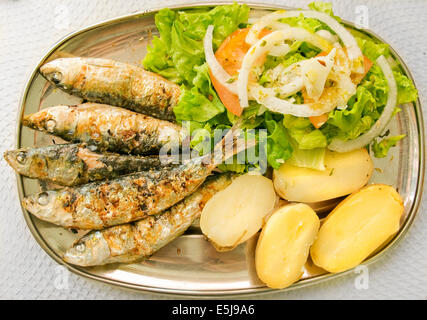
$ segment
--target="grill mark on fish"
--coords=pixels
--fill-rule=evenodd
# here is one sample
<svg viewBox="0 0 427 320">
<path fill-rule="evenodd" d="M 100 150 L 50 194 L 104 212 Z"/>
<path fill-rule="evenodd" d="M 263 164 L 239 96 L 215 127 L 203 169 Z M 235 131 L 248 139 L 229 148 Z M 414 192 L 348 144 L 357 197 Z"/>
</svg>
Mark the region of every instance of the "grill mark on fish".
<svg viewBox="0 0 427 320">
<path fill-rule="evenodd" d="M 99 151 L 108 151 L 143 155 L 155 153 L 163 146 L 171 142 L 181 143 L 184 139 L 184 134 L 180 126 L 164 120 L 155 119 L 145 115 L 136 113 L 122 108 L 92 103 L 87 103 L 75 106 L 57 106 L 44 109 L 36 113 L 24 116 L 22 122 L 24 126 L 37 130 L 55 135 L 72 142 L 83 142 L 97 147 Z"/>
<path fill-rule="evenodd" d="M 112 227 L 99 231 L 93 231 L 86 235 L 65 252 L 64 260 L 70 263 L 82 266 L 89 266 L 100 265 L 119 262 L 131 262 L 150 257 L 155 252 L 185 232 L 200 215 L 203 208 L 209 199 L 216 193 L 224 189 L 231 183 L 234 176 L 227 173 L 214 176 L 207 179 L 205 183 L 192 194 L 159 215 L 153 216 L 134 222 Z"/>
<path fill-rule="evenodd" d="M 154 73 L 147 71 L 140 67 L 107 59 L 78 57 L 76 58 L 62 58 L 51 61 L 40 68 L 40 72 L 46 79 L 65 92 L 78 96 L 89 101 L 108 104 L 117 106 L 165 120 L 174 121 L 173 107 L 178 103 L 181 92 L 179 86 Z"/>
</svg>

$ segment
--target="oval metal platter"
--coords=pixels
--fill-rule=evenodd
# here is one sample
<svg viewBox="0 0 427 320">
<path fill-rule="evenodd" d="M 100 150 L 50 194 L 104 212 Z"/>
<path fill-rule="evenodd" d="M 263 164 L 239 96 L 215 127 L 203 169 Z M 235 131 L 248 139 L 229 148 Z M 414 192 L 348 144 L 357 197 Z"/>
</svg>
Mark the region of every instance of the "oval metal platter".
<svg viewBox="0 0 427 320">
<path fill-rule="evenodd" d="M 205 240 L 196 223 L 183 235 L 143 262 L 131 264 L 117 264 L 98 267 L 78 267 L 65 263 L 61 258 L 62 253 L 78 238 L 82 236 L 81 232 L 76 234 L 62 228 L 35 218 L 23 209 L 24 215 L 29 228 L 41 247 L 57 262 L 66 266 L 72 272 L 96 280 L 133 289 L 172 294 L 200 296 L 236 295 L 260 293 L 271 291 L 257 278 L 254 263 L 255 237 L 230 252 L 219 253 Z M 158 34 L 154 21 L 154 16 L 158 10 L 151 10 L 131 14 L 94 25 L 70 34 L 51 48 L 35 67 L 24 90 L 21 100 L 19 124 L 22 115 L 34 112 L 40 109 L 57 104 L 76 104 L 81 100 L 58 90 L 48 90 L 48 84 L 38 71 L 39 67 L 48 61 L 60 57 L 77 56 L 109 58 L 128 63 L 139 64 L 146 53 L 146 49 L 153 36 Z M 405 208 L 399 232 L 367 260 L 364 264 L 371 263 L 383 255 L 385 251 L 403 237 L 414 219 L 421 197 L 424 175 L 424 133 L 422 113 L 419 101 L 401 106 L 402 111 L 392 120 L 388 127 L 392 134 L 405 134 L 406 138 L 402 140 L 398 147 L 393 148 L 388 157 L 383 159 L 374 159 L 375 170 L 370 183 L 377 182 L 389 184 L 397 188 L 403 199 Z M 51 144 L 53 138 L 18 125 L 17 148 Z M 286 290 L 320 282 L 346 273 L 330 274 L 315 266 L 309 261 L 306 266 L 302 279 Z M 33 180 L 18 176 L 18 187 L 21 198 L 46 187 Z M 247 4 L 252 8 L 251 17 L 260 16 L 269 11 L 287 7 L 274 7 L 256 4 Z M 223 3 L 172 7 L 174 9 L 185 10 L 196 7 L 215 6 Z M 392 54 L 402 65 L 410 78 L 410 72 L 395 51 L 391 49 Z M 365 29 L 364 33 L 381 40 L 378 36 Z M 351 24 L 347 23 L 348 28 L 354 28 Z"/>
</svg>

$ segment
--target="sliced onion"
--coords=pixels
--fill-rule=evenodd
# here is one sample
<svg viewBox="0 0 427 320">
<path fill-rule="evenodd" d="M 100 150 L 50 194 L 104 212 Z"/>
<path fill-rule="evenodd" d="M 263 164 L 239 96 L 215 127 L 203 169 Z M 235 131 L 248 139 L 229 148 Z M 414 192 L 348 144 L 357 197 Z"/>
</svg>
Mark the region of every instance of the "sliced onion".
<svg viewBox="0 0 427 320">
<path fill-rule="evenodd" d="M 228 74 L 217 60 L 214 54 L 213 49 L 212 43 L 213 37 L 213 31 L 214 27 L 213 25 L 209 25 L 206 32 L 203 42 L 205 55 L 206 60 L 210 70 L 217 80 L 232 93 L 237 94 L 237 87 L 236 83 L 230 83 L 230 79 L 232 79 L 232 76 Z"/>
<path fill-rule="evenodd" d="M 277 57 L 283 56 L 287 54 L 290 50 L 290 46 L 286 44 L 284 44 L 277 46 L 273 46 L 269 52 L 269 55 Z"/>
<path fill-rule="evenodd" d="M 273 95 L 271 95 L 269 91 L 265 91 L 265 89 L 271 89 L 260 86 L 255 85 L 250 87 L 250 92 L 253 97 L 260 103 L 265 106 L 271 111 L 284 114 L 288 114 L 293 115 L 299 117 L 303 117 L 318 116 L 331 110 L 325 111 L 322 109 L 313 109 L 310 104 L 295 104 L 291 101 L 278 98 Z"/>
<path fill-rule="evenodd" d="M 347 152 L 364 147 L 370 143 L 375 138 L 381 134 L 390 120 L 397 102 L 397 86 L 391 67 L 384 56 L 380 56 L 376 61 L 380 67 L 387 81 L 389 90 L 386 105 L 380 117 L 374 125 L 370 129 L 370 130 L 357 138 L 349 141 L 345 141 L 337 139 L 333 139 L 328 148 L 333 151 L 342 152 Z"/>
<path fill-rule="evenodd" d="M 286 28 L 288 29 L 273 32 L 259 40 L 249 49 L 243 59 L 237 82 L 237 87 L 240 104 L 242 108 L 246 108 L 248 105 L 248 84 L 250 71 L 255 61 L 264 54 L 270 51 L 273 46 L 281 41 L 288 40 L 297 40 L 309 42 L 324 51 L 328 52 L 333 48 L 331 44 L 321 37 L 302 28 Z"/>
<path fill-rule="evenodd" d="M 281 15 L 287 11 L 283 10 L 280 10 L 265 15 L 260 18 L 257 23 L 254 24 L 250 29 L 248 33 L 246 38 L 246 42 L 251 45 L 253 45 L 258 41 L 259 35 L 262 30 L 267 27 L 272 27 L 275 22 L 280 19 L 281 19 Z"/>
<path fill-rule="evenodd" d="M 276 93 L 281 93 L 280 90 L 284 87 L 290 94 L 292 89 L 299 92 L 302 87 L 309 87 L 304 79 L 304 72 L 305 65 L 316 60 L 322 60 L 326 63 L 325 75 L 329 74 L 332 61 L 327 61 L 334 57 L 336 52 L 335 48 L 325 57 L 318 57 L 302 61 L 292 65 L 288 68 L 298 65 L 301 67 L 300 74 L 297 76 L 285 86 L 272 88 L 264 88 L 263 86 L 256 84 L 249 85 L 249 90 L 251 94 L 257 101 L 259 103 L 266 106 L 271 111 L 285 114 L 289 114 L 300 117 L 320 116 L 321 115 L 329 112 L 337 106 L 333 103 L 317 103 L 295 104 L 294 101 L 283 99 L 276 97 Z M 347 90 L 343 89 L 341 93 L 336 93 L 337 97 L 346 101 L 355 93 L 353 92 L 346 94 Z M 326 76 L 320 79 L 323 84 L 326 79 Z M 292 88 L 291 85 L 295 85 L 300 87 Z M 321 92 L 317 92 L 317 94 L 322 94 Z"/>
<path fill-rule="evenodd" d="M 290 82 L 282 86 L 278 87 L 264 87 L 260 85 L 256 84 L 249 87 L 250 94 L 259 103 L 264 103 L 262 97 L 271 96 L 276 96 L 277 93 L 282 97 L 287 97 L 292 95 L 302 90 L 303 86 L 303 81 L 302 77 L 297 77 Z M 254 97 L 252 89 L 256 89 L 258 93 Z"/>
<path fill-rule="evenodd" d="M 275 96 L 279 95 L 282 99 L 290 96 L 300 91 L 306 86 L 308 98 L 318 99 L 322 93 L 325 82 L 334 62 L 334 59 L 336 50 L 334 47 L 327 56 L 316 57 L 301 61 L 293 64 L 284 69 L 280 64 L 272 70 L 272 74 L 269 75 L 273 80 L 278 78 L 278 75 L 291 75 L 291 78 L 286 78 L 278 81 L 285 84 L 272 87 L 264 87 L 257 84 L 248 85 L 251 86 L 255 86 L 258 92 L 257 97 L 264 96 Z M 314 61 L 314 67 L 321 65 L 315 61 L 322 61 L 325 69 L 320 79 L 319 78 L 320 83 L 316 83 L 317 87 L 321 86 L 322 91 L 317 90 L 317 96 L 313 96 L 312 94 L 315 84 L 314 84 L 308 80 L 309 68 L 307 71 L 307 64 L 313 65 Z M 269 53 L 271 56 L 271 51 Z"/>
<path fill-rule="evenodd" d="M 315 33 L 320 36 L 324 38 L 330 42 L 334 44 L 337 43 L 339 44 L 338 39 L 338 37 L 330 32 L 326 30 L 323 29 L 316 32 Z"/>
<path fill-rule="evenodd" d="M 274 31 L 277 30 L 285 30 L 291 28 L 291 26 L 285 23 L 284 23 L 277 21 L 273 21 L 267 25 Z M 250 29 L 249 32 L 251 31 Z"/>
<path fill-rule="evenodd" d="M 320 12 L 311 10 L 303 11 L 305 17 L 316 19 L 324 23 L 335 32 L 342 41 L 347 50 L 349 58 L 354 61 L 360 59 L 358 60 L 362 60 L 363 56 L 361 51 L 358 45 L 356 40 L 350 32 L 334 18 L 329 15 L 325 13 Z M 302 13 L 299 11 L 288 11 L 286 13 L 287 17 L 297 17 Z M 360 72 L 364 71 L 362 66 L 360 66 L 362 69 Z"/>
<path fill-rule="evenodd" d="M 351 34 L 349 31 L 334 18 L 327 14 L 321 12 L 310 10 L 294 10 L 290 11 L 280 10 L 267 15 L 261 18 L 259 22 L 253 25 L 246 38 L 247 43 L 254 44 L 261 30 L 268 26 L 270 26 L 272 22 L 280 19 L 292 17 L 297 17 L 302 14 L 304 17 L 316 19 L 324 23 L 339 36 L 347 50 L 349 58 L 353 61 L 352 71 L 359 73 L 364 73 L 363 62 L 363 56 L 355 38 Z"/>
<path fill-rule="evenodd" d="M 242 108 L 246 108 L 248 105 L 248 81 L 250 73 L 252 66 L 257 59 L 262 55 L 269 51 L 272 46 L 279 42 L 283 40 L 283 34 L 279 31 L 275 31 L 266 36 L 261 40 L 251 47 L 246 54 L 243 59 L 241 68 L 238 77 L 237 84 L 239 100 L 240 104 Z"/>
</svg>

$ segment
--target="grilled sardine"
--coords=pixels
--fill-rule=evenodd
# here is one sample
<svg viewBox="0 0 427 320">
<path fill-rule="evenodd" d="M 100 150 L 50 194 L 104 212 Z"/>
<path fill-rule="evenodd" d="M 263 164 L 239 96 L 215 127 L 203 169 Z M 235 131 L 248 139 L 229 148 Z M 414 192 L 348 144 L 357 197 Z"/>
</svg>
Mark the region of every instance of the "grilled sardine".
<svg viewBox="0 0 427 320">
<path fill-rule="evenodd" d="M 6 151 L 4 157 L 11 167 L 20 174 L 31 178 L 38 179 L 63 186 L 74 186 L 99 180 L 116 178 L 120 176 L 132 173 L 171 165 L 165 158 L 162 162 L 158 156 L 145 156 L 123 155 L 112 153 L 100 153 L 92 151 L 83 144 L 58 144 L 35 148 L 24 148 L 16 150 Z"/>
<path fill-rule="evenodd" d="M 92 103 L 86 103 L 81 105 L 71 106 L 55 106 L 44 109 L 36 113 L 24 116 L 22 123 L 27 127 L 55 135 L 72 142 L 83 142 L 97 147 L 98 151 L 107 151 L 137 154 L 149 154 L 157 151 L 163 146 L 171 142 L 181 143 L 185 135 L 181 127 L 170 122 L 157 119 L 121 108 L 112 106 Z"/>
<path fill-rule="evenodd" d="M 88 101 L 102 103 L 126 108 L 136 112 L 143 113 L 161 119 L 173 121 L 175 117 L 172 109 L 178 102 L 180 94 L 179 86 L 154 73 L 145 70 L 136 66 L 107 59 L 95 58 L 78 58 L 62 58 L 54 60 L 42 66 L 40 71 L 46 79 L 61 89 L 69 93 L 83 98 Z"/>
</svg>

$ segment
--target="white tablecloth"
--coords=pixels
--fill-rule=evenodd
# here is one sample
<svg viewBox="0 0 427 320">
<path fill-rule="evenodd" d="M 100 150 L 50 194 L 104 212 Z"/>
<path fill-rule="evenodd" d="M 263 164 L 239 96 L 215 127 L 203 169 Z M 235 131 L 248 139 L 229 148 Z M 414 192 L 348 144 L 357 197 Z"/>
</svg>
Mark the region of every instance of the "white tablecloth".
<svg viewBox="0 0 427 320">
<path fill-rule="evenodd" d="M 104 0 L 79 0 L 71 1 L 49 0 L 0 0 L 0 107 L 1 111 L 0 132 L 0 152 L 14 147 L 18 104 L 22 89 L 33 67 L 46 50 L 59 39 L 68 33 L 99 21 L 151 7 L 185 2 L 159 0 L 155 1 L 141 0 L 112 1 Z M 167 296 L 127 290 L 86 279 L 73 274 L 68 276 L 68 288 L 57 282 L 62 270 L 39 246 L 30 234 L 23 217 L 18 199 L 15 174 L 2 158 L 0 164 L 0 298 L 26 299 L 30 298 L 43 299 L 136 299 L 171 298 Z M 316 285 L 287 292 L 279 292 L 261 296 L 270 299 L 343 299 L 408 298 L 427 299 L 427 200 L 425 196 L 419 213 L 405 239 L 392 249 L 379 261 L 369 266 L 369 289 L 356 289 L 357 273 L 352 274 Z M 384 0 L 370 1 L 366 0 L 344 1 L 334 1 L 334 13 L 352 22 L 367 8 L 369 14 L 369 27 L 392 45 L 407 63 L 415 78 L 425 111 L 427 107 L 427 32 L 427 0 Z M 266 3 L 303 7 L 310 1 L 287 0 L 267 0 Z"/>
</svg>

